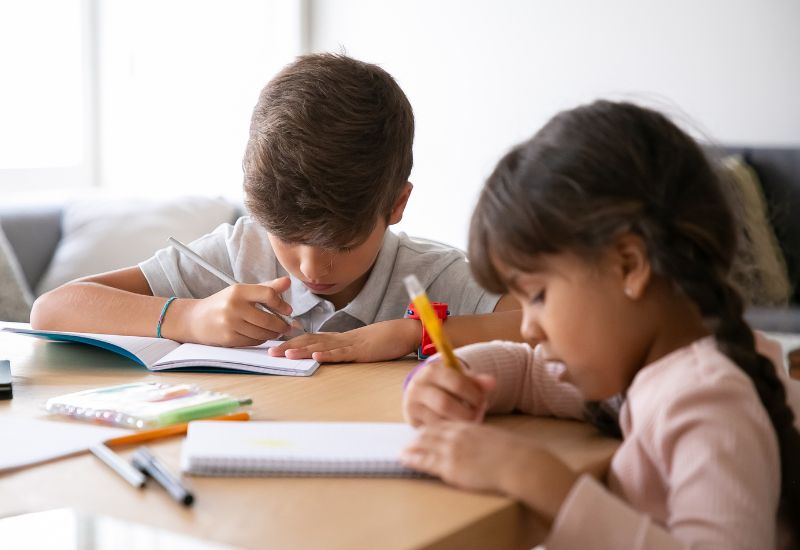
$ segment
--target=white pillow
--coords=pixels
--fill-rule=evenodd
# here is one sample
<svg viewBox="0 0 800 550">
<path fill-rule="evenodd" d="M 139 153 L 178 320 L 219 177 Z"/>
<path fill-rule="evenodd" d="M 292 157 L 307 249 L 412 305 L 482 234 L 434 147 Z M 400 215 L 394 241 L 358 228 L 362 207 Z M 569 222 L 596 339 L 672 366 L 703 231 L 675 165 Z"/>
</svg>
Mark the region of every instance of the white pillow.
<svg viewBox="0 0 800 550">
<path fill-rule="evenodd" d="M 38 295 L 79 277 L 132 266 L 152 256 L 155 251 L 168 245 L 167 239 L 170 235 L 184 242 L 189 242 L 211 231 L 219 225 L 234 220 L 235 205 L 223 198 L 187 197 L 165 200 L 114 197 L 108 198 L 79 200 L 65 206 L 62 221 L 62 237 L 51 262 L 35 290 Z"/>
</svg>

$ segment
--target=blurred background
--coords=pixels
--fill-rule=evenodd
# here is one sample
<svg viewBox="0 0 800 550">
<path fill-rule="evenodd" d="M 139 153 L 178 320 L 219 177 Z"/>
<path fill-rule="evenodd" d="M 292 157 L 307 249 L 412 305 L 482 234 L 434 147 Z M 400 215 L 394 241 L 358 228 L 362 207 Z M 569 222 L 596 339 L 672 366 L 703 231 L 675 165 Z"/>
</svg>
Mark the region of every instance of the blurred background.
<svg viewBox="0 0 800 550">
<path fill-rule="evenodd" d="M 600 97 L 633 99 L 665 110 L 706 139 L 721 144 L 800 146 L 800 3 L 796 0 L 668 0 L 454 1 L 386 0 L 0 0 L 0 195 L 2 202 L 59 200 L 88 194 L 131 193 L 153 198 L 190 194 L 241 198 L 241 164 L 251 110 L 264 83 L 299 53 L 335 50 L 382 66 L 398 80 L 410 99 L 416 115 L 414 194 L 400 229 L 465 247 L 468 219 L 480 187 L 500 156 L 511 146 L 529 136 L 557 111 Z"/>
</svg>

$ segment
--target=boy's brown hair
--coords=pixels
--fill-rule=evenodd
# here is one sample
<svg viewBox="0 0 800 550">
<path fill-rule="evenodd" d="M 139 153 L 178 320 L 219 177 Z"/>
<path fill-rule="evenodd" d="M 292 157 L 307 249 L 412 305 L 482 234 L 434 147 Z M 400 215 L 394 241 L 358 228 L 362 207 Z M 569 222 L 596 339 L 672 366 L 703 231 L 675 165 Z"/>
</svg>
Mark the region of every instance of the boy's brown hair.
<svg viewBox="0 0 800 550">
<path fill-rule="evenodd" d="M 275 76 L 262 91 L 252 116 L 249 139 L 243 164 L 246 205 L 250 212 L 270 233 L 284 241 L 328 248 L 336 248 L 360 243 L 374 227 L 380 216 L 388 217 L 411 172 L 414 122 L 410 103 L 393 78 L 381 68 L 343 55 L 325 53 L 301 56 Z"/>
</svg>

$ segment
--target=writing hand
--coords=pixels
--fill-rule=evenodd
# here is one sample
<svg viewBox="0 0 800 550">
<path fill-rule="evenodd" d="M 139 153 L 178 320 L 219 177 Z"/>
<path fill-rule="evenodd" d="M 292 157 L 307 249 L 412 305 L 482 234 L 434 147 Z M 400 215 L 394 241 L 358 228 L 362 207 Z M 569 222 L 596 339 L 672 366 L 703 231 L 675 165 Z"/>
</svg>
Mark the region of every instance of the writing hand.
<svg viewBox="0 0 800 550">
<path fill-rule="evenodd" d="M 439 359 L 435 359 L 418 371 L 411 380 L 405 392 L 402 405 L 404 417 L 408 423 L 414 426 L 426 425 L 446 420 L 458 420 L 474 422 L 481 422 L 488 406 L 488 394 L 494 389 L 496 382 L 492 376 L 485 374 L 475 374 L 466 369 L 459 371 L 445 367 Z"/>
</svg>

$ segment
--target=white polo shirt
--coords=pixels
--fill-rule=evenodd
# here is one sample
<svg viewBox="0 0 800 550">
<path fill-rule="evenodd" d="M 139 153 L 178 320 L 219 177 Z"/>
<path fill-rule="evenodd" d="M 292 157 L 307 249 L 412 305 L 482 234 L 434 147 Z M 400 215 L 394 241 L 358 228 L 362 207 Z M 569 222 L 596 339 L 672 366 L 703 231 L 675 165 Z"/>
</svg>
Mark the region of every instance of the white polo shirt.
<svg viewBox="0 0 800 550">
<path fill-rule="evenodd" d="M 330 301 L 312 293 L 302 282 L 291 276 L 291 288 L 282 295 L 293 308 L 292 316 L 297 318 L 308 332 L 343 332 L 381 321 L 403 318 L 409 301 L 402 278 L 415 273 L 431 300 L 448 303 L 451 315 L 464 315 L 492 312 L 499 299 L 498 295 L 487 293 L 472 279 L 463 251 L 436 243 L 416 241 L 402 233 L 396 234 L 387 229 L 378 257 L 364 286 L 355 298 L 338 312 Z M 242 283 L 261 283 L 289 275 L 277 260 L 264 228 L 252 218 L 244 216 L 233 225 L 226 224 L 191 243 L 190 247 L 210 262 Z M 225 288 L 226 284 L 171 247 L 157 251 L 154 256 L 138 264 L 155 295 L 185 298 L 205 298 Z"/>
</svg>

